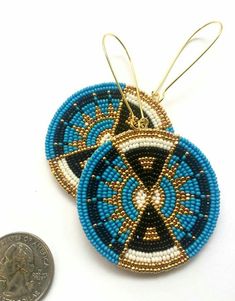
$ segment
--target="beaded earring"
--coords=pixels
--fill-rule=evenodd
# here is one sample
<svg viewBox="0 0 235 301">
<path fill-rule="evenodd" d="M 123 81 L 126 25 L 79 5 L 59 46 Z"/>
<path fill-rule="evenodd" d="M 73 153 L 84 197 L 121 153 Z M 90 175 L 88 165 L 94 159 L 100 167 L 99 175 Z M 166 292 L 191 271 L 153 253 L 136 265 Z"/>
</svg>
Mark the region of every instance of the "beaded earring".
<svg viewBox="0 0 235 301">
<path fill-rule="evenodd" d="M 141 272 L 162 272 L 181 265 L 197 254 L 209 238 L 215 227 L 219 212 L 219 190 L 215 174 L 208 160 L 198 148 L 186 139 L 164 130 L 145 128 L 140 128 L 126 131 L 114 137 L 96 149 L 88 161 L 81 175 L 77 196 L 77 204 L 80 221 L 87 237 L 98 252 L 114 264 L 132 271 Z M 196 33 L 203 28 L 214 23 L 222 25 L 218 22 L 210 22 L 199 29 Z M 158 91 L 159 100 L 163 99 L 164 93 L 160 95 Z M 204 53 L 210 48 L 214 41 Z M 189 38 L 194 37 L 195 33 Z M 198 60 L 200 56 L 190 67 Z"/>
<path fill-rule="evenodd" d="M 106 141 L 119 134 L 132 128 L 138 127 L 137 123 L 141 122 L 144 127 L 146 123 L 151 128 L 163 129 L 170 132 L 174 132 L 172 126 L 163 108 L 147 94 L 131 86 L 124 84 L 119 84 L 115 76 L 116 83 L 105 83 L 92 86 L 81 90 L 70 97 L 67 100 L 58 110 L 54 116 L 49 126 L 46 139 L 46 156 L 52 172 L 62 187 L 71 195 L 75 198 L 80 176 L 83 169 L 87 161 L 96 149 Z M 127 57 L 130 57 L 126 49 Z M 141 110 L 137 109 L 141 105 Z"/>
</svg>

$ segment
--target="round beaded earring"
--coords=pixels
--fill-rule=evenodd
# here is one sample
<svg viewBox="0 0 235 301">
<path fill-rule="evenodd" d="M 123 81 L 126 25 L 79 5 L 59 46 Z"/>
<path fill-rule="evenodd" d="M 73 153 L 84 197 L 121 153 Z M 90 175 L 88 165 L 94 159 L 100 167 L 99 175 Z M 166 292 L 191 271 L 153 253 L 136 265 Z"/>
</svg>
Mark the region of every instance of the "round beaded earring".
<svg viewBox="0 0 235 301">
<path fill-rule="evenodd" d="M 79 185 L 77 198 L 78 209 L 81 223 L 88 238 L 96 249 L 109 260 L 115 264 L 138 272 L 159 272 L 179 265 L 185 262 L 197 253 L 206 242 L 214 229 L 219 211 L 219 192 L 215 175 L 208 161 L 198 148 L 187 140 L 165 131 L 149 129 L 124 132 L 97 149 L 91 157 L 82 173 Z"/>
<path fill-rule="evenodd" d="M 70 97 L 59 109 L 54 116 L 49 126 L 46 141 L 46 156 L 52 172 L 62 187 L 71 195 L 75 198 L 80 176 L 83 169 L 87 161 L 95 150 L 106 141 L 119 134 L 132 128 L 144 127 L 147 125 L 151 128 L 155 128 L 173 132 L 173 128 L 165 111 L 160 104 L 155 101 L 152 96 L 149 96 L 138 89 L 136 78 L 135 81 L 137 88 L 123 84 L 118 82 L 106 53 L 107 58 L 116 82 L 117 83 L 105 83 L 92 86 L 79 91 Z M 123 46 L 129 60 L 130 56 L 127 50 L 120 40 L 116 37 Z M 133 64 L 130 59 L 130 67 L 135 75 Z"/>
<path fill-rule="evenodd" d="M 77 196 L 77 204 L 80 221 L 87 237 L 99 253 L 118 266 L 138 272 L 162 272 L 178 266 L 186 262 L 200 251 L 211 235 L 215 227 L 219 212 L 219 190 L 215 174 L 208 160 L 198 148 L 186 139 L 164 130 L 145 128 L 126 131 L 106 142 L 96 150 L 88 161 L 81 175 Z M 201 28 L 216 22 L 211 22 Z"/>
<path fill-rule="evenodd" d="M 105 83 L 86 88 L 72 95 L 59 109 L 54 116 L 49 127 L 46 139 L 46 156 L 52 172 L 62 187 L 71 195 L 75 198 L 77 187 L 81 173 L 87 161 L 95 150 L 104 142 L 114 136 L 131 128 L 131 115 L 126 105 L 120 92 L 115 83 Z M 140 92 L 140 96 L 144 114 L 148 121 L 149 127 L 163 129 L 169 131 L 173 131 L 170 121 L 161 105 L 157 104 L 152 98 L 143 92 Z M 140 118 L 137 96 L 135 87 L 120 84 L 124 98 L 128 101 L 131 111 L 137 120 Z"/>
</svg>

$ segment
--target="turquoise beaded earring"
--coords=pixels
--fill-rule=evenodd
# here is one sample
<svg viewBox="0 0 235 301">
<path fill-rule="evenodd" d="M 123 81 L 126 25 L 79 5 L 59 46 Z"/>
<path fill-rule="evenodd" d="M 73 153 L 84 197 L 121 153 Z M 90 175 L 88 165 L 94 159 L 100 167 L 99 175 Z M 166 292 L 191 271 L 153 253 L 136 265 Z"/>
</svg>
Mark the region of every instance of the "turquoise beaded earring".
<svg viewBox="0 0 235 301">
<path fill-rule="evenodd" d="M 119 134 L 132 128 L 138 127 L 137 123 L 141 123 L 141 127 L 147 124 L 151 128 L 157 128 L 172 132 L 173 130 L 171 123 L 164 110 L 152 97 L 134 87 L 119 83 L 115 77 L 116 83 L 105 83 L 92 86 L 81 90 L 70 97 L 67 100 L 59 109 L 54 116 L 48 129 L 46 140 L 46 156 L 52 172 L 62 187 L 71 195 L 75 198 L 80 176 L 83 169 L 87 161 L 96 149 L 106 141 Z M 141 111 L 137 108 L 141 104 Z M 130 54 L 126 51 L 128 58 Z"/>
<path fill-rule="evenodd" d="M 215 174 L 209 162 L 200 150 L 186 139 L 161 129 L 142 128 L 140 121 L 137 128 L 123 132 L 101 145 L 91 156 L 82 172 L 77 193 L 77 204 L 80 220 L 87 237 L 95 248 L 112 263 L 135 272 L 162 272 L 181 265 L 197 254 L 209 238 L 215 227 L 219 212 L 219 190 Z M 160 102 L 165 93 L 160 94 L 159 90 L 155 94 Z M 211 24 L 218 24 L 222 27 L 220 22 L 210 22 L 196 32 Z M 187 45 L 195 34 L 194 32 L 183 48 Z M 203 54 L 208 50 L 218 37 L 217 37 Z M 188 70 L 202 55 L 189 66 Z M 183 75 L 185 70 L 177 79 Z M 173 66 L 171 66 L 168 75 Z"/>
</svg>

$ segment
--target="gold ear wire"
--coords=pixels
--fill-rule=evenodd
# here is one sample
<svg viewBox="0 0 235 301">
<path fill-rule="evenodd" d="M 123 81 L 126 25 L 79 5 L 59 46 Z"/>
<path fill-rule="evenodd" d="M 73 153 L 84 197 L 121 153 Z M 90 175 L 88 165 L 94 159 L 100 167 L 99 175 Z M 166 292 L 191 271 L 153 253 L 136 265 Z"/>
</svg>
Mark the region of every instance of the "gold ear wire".
<svg viewBox="0 0 235 301">
<path fill-rule="evenodd" d="M 165 95 L 165 94 L 173 84 L 185 74 L 202 56 L 213 46 L 220 36 L 222 32 L 223 28 L 222 22 L 218 21 L 212 21 L 207 23 L 195 31 L 187 40 L 178 53 L 169 67 L 165 75 L 161 81 L 160 82 L 157 89 L 154 91 L 152 93 L 153 98 L 157 99 L 158 103 L 160 103 L 163 99 Z M 211 25 L 219 25 L 219 31 L 217 35 L 214 39 L 209 45 L 193 62 L 168 85 L 165 89 L 162 89 L 163 86 L 166 80 L 174 66 L 176 62 L 184 50 L 192 40 L 195 35 L 202 30 Z"/>
<path fill-rule="evenodd" d="M 128 109 L 131 115 L 131 123 L 133 128 L 146 128 L 148 125 L 148 120 L 144 115 L 142 106 L 142 102 L 140 96 L 139 88 L 135 70 L 130 56 L 127 50 L 127 49 L 121 40 L 115 35 L 111 33 L 108 33 L 103 36 L 102 42 L 103 50 L 111 71 L 114 78 L 117 86 Z M 120 44 L 124 50 L 128 58 L 133 76 L 136 88 L 137 98 L 140 110 L 141 117 L 136 124 L 136 118 L 131 107 L 126 98 L 118 81 L 115 73 L 109 56 L 107 50 L 105 42 L 107 37 L 111 37 L 116 39 Z"/>
</svg>

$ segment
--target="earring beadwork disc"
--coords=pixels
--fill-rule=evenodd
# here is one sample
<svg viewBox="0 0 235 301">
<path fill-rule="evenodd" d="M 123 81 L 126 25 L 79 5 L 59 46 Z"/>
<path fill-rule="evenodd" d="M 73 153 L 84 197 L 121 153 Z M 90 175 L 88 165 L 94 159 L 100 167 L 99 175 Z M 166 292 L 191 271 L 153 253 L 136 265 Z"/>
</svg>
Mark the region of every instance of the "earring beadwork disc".
<svg viewBox="0 0 235 301">
<path fill-rule="evenodd" d="M 105 83 L 86 88 L 72 95 L 59 109 L 52 120 L 47 133 L 46 142 L 46 156 L 52 171 L 58 181 L 65 190 L 75 198 L 79 179 L 86 162 L 99 145 L 116 135 L 130 129 L 130 116 L 126 106 L 115 83 Z M 140 96 L 142 103 L 144 114 L 148 119 L 150 128 L 157 128 L 169 131 L 173 131 L 170 121 L 162 107 L 154 102 L 151 97 L 140 91 Z M 140 116 L 138 102 L 135 88 L 121 83 L 121 88 L 135 115 L 139 118 Z"/>
<path fill-rule="evenodd" d="M 214 230 L 219 212 L 219 191 L 215 174 L 209 162 L 199 149 L 186 139 L 164 131 L 147 129 L 130 131 L 121 134 L 99 147 L 93 154 L 82 173 L 77 196 L 77 203 L 80 220 L 86 235 L 98 252 L 115 264 L 133 271 L 144 272 L 161 272 L 183 264 L 200 251 Z"/>
</svg>

